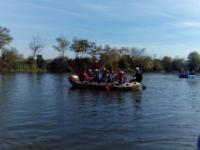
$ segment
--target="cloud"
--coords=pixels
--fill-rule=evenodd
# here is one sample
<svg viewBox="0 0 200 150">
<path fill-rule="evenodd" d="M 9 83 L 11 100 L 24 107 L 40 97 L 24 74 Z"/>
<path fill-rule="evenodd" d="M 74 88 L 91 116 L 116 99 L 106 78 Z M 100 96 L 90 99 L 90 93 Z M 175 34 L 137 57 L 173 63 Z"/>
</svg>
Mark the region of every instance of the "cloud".
<svg viewBox="0 0 200 150">
<path fill-rule="evenodd" d="M 183 20 L 179 20 L 166 22 L 162 25 L 165 26 L 167 26 L 172 29 L 177 29 L 175 30 L 183 32 L 188 33 L 189 30 L 191 34 L 192 32 L 193 34 L 193 30 L 194 31 L 199 33 L 199 31 L 198 31 L 200 27 L 200 21 L 199 21 L 195 19 L 196 20 L 189 20 L 191 21 Z M 185 30 L 186 29 L 188 30 Z"/>
<path fill-rule="evenodd" d="M 98 12 L 102 13 L 100 12 L 108 12 L 111 8 L 109 6 L 101 4 L 87 3 L 89 4 L 84 4 L 84 6 L 83 7 L 88 10 L 91 11 Z"/>
<path fill-rule="evenodd" d="M 183 27 L 196 28 L 200 28 L 200 21 L 188 21 L 184 22 L 180 22 L 179 21 L 178 26 Z"/>
</svg>

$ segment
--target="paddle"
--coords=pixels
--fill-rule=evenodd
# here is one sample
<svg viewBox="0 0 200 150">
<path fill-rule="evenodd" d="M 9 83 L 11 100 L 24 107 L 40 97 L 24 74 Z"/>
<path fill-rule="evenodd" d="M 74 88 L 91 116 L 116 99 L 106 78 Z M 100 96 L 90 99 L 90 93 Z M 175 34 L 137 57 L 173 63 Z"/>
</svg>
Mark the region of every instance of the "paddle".
<svg viewBox="0 0 200 150">
<path fill-rule="evenodd" d="M 146 86 L 141 82 L 139 83 L 142 85 L 142 89 L 145 90 L 146 88 Z M 137 82 L 137 81 L 136 80 L 136 82 Z"/>
<path fill-rule="evenodd" d="M 110 88 L 108 84 L 106 84 L 105 87 L 107 92 L 110 92 Z"/>
<path fill-rule="evenodd" d="M 200 136 L 199 134 L 197 141 L 197 146 L 198 150 L 200 150 Z"/>
<path fill-rule="evenodd" d="M 142 87 L 144 91 L 146 88 L 146 86 L 142 84 Z"/>
</svg>

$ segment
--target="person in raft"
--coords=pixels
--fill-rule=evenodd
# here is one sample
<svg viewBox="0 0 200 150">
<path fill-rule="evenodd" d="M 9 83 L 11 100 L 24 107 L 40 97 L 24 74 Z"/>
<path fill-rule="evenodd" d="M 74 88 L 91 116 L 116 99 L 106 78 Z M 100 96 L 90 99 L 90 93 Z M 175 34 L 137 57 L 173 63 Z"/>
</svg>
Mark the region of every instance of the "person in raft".
<svg viewBox="0 0 200 150">
<path fill-rule="evenodd" d="M 88 76 L 86 70 L 84 69 L 83 68 L 79 75 L 79 78 L 81 82 L 86 81 L 84 80 L 88 80 Z"/>
<path fill-rule="evenodd" d="M 134 79 L 133 79 L 129 82 L 134 82 L 135 81 L 141 83 L 143 78 L 142 72 L 140 68 L 138 67 L 136 67 L 135 73 L 133 75 Z"/>
</svg>

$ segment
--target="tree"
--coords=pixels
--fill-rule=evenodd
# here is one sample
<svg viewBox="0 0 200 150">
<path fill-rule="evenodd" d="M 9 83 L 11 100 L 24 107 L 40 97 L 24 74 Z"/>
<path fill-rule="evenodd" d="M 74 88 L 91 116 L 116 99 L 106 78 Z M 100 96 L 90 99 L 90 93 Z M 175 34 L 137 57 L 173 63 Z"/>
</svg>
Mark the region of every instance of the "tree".
<svg viewBox="0 0 200 150">
<path fill-rule="evenodd" d="M 71 51 L 72 49 L 75 53 L 77 59 L 80 54 L 81 54 L 85 55 L 88 51 L 90 47 L 90 43 L 87 41 L 89 40 L 81 39 L 74 38 L 73 40 L 73 44 L 71 46 Z"/>
<path fill-rule="evenodd" d="M 102 53 L 100 56 L 100 63 L 105 65 L 110 68 L 117 68 L 118 66 L 119 56 L 118 51 L 114 48 L 110 48 L 105 51 L 107 52 Z"/>
<path fill-rule="evenodd" d="M 148 72 L 152 71 L 154 67 L 154 63 L 151 57 L 147 56 L 143 57 L 141 59 L 141 63 L 142 67 L 141 65 L 143 71 L 147 71 Z"/>
<path fill-rule="evenodd" d="M 129 52 L 133 59 L 143 56 L 145 51 L 145 48 L 140 49 L 136 48 L 132 47 L 134 48 L 131 48 L 130 47 Z"/>
<path fill-rule="evenodd" d="M 14 71 L 18 56 L 17 54 L 17 50 L 15 48 L 12 48 L 8 49 L 4 49 L 2 52 L 2 56 L 0 60 L 0 72 L 10 72 Z"/>
<path fill-rule="evenodd" d="M 67 39 L 66 41 L 66 38 L 62 36 L 60 37 L 59 37 L 56 39 L 57 43 L 58 44 L 53 46 L 55 50 L 56 50 L 60 53 L 60 57 L 63 58 L 66 50 L 69 48 L 70 43 Z"/>
<path fill-rule="evenodd" d="M 55 58 L 52 62 L 48 64 L 48 70 L 52 71 L 53 72 L 69 72 L 70 71 L 69 66 L 67 62 L 66 58 L 59 57 L 61 58 Z M 74 68 L 73 65 L 72 68 Z"/>
<path fill-rule="evenodd" d="M 129 69 L 129 67 L 131 63 L 131 59 L 130 55 L 122 55 L 119 60 L 118 63 L 119 68 L 122 69 Z"/>
<path fill-rule="evenodd" d="M 173 58 L 172 65 L 172 70 L 175 71 L 179 71 L 187 69 L 186 68 L 186 64 L 184 60 L 185 59 L 176 58 L 174 60 Z"/>
<path fill-rule="evenodd" d="M 8 31 L 10 30 L 4 27 L 1 27 L 0 25 L 0 49 L 3 49 L 5 45 L 9 44 L 12 40 L 13 39 L 9 34 L 10 31 Z"/>
<path fill-rule="evenodd" d="M 163 65 L 162 67 L 161 60 L 156 58 L 154 59 L 153 60 L 153 70 L 151 71 L 157 71 L 155 72 L 159 71 L 162 71 L 163 69 Z"/>
<path fill-rule="evenodd" d="M 94 42 L 93 42 L 89 43 L 89 45 L 88 52 L 87 52 L 92 58 L 96 57 L 95 58 L 102 53 L 103 49 L 101 45 L 99 46 L 95 44 L 97 43 Z"/>
<path fill-rule="evenodd" d="M 36 58 L 37 66 L 38 68 L 43 69 L 44 69 L 45 65 L 45 60 L 44 60 L 42 55 L 37 55 L 37 60 Z"/>
<path fill-rule="evenodd" d="M 44 48 L 44 44 L 40 38 L 39 36 L 35 36 L 37 37 L 33 37 L 32 41 L 30 42 L 29 47 L 30 48 L 32 52 L 32 57 L 34 61 L 36 56 L 38 53 L 39 53 L 42 48 Z"/>
<path fill-rule="evenodd" d="M 119 52 L 120 57 L 124 55 L 128 54 L 129 50 L 129 48 L 127 47 L 120 47 L 122 48 L 118 49 L 118 54 Z"/>
<path fill-rule="evenodd" d="M 188 56 L 188 64 L 190 71 L 199 71 L 200 69 L 200 56 L 198 52 L 191 52 Z"/>
<path fill-rule="evenodd" d="M 162 60 L 162 64 L 164 71 L 168 72 L 172 71 L 172 58 L 167 56 L 165 56 Z"/>
</svg>

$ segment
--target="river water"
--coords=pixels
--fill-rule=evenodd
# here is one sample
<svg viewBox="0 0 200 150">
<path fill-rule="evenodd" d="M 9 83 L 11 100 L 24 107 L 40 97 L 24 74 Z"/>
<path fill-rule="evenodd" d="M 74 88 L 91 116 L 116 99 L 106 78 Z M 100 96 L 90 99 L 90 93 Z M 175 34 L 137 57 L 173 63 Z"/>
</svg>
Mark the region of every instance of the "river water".
<svg viewBox="0 0 200 150">
<path fill-rule="evenodd" d="M 178 150 L 192 150 L 196 149 L 197 138 L 200 133 L 200 76 L 193 79 L 180 79 L 175 75 L 153 74 L 144 74 L 144 83 L 147 88 L 142 91 L 117 92 L 113 91 L 109 93 L 105 91 L 75 90 L 70 88 L 70 84 L 66 79 L 67 74 L 7 74 L 5 75 L 0 75 L 0 150 L 95 150 L 99 150 L 103 149 L 110 150 Z"/>
</svg>

